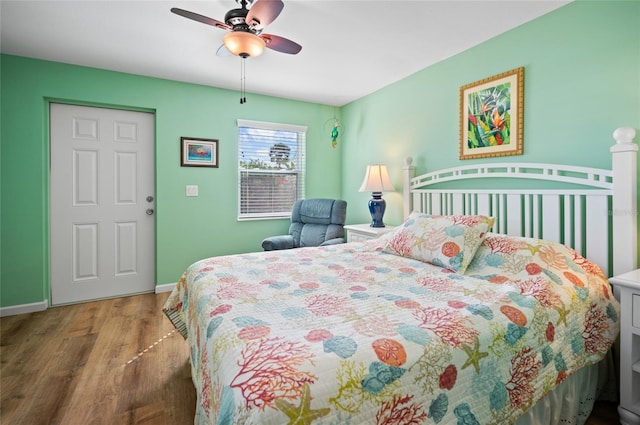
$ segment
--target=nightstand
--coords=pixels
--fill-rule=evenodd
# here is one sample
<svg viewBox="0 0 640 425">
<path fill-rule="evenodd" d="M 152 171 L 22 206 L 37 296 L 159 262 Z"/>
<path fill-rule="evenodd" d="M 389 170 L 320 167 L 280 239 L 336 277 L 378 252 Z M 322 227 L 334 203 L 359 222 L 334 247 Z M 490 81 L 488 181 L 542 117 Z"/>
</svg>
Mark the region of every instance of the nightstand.
<svg viewBox="0 0 640 425">
<path fill-rule="evenodd" d="M 640 424 L 640 268 L 636 270 L 610 278 L 609 282 L 620 291 L 621 314 L 620 323 L 620 404 L 618 408 L 621 425 L 635 425 Z"/>
<path fill-rule="evenodd" d="M 369 223 L 365 224 L 345 225 L 344 228 L 347 232 L 347 242 L 356 242 L 368 240 L 377 238 L 384 234 L 389 232 L 394 229 L 394 226 L 376 227 L 371 227 Z"/>
</svg>

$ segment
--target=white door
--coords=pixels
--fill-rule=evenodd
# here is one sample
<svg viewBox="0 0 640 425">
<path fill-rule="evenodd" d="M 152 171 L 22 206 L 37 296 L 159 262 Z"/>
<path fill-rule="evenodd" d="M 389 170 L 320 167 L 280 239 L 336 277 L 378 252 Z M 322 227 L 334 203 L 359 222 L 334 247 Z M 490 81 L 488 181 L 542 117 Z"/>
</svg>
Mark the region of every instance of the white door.
<svg viewBox="0 0 640 425">
<path fill-rule="evenodd" d="M 153 291 L 155 286 L 154 181 L 154 114 L 147 113 L 52 103 L 50 107 L 50 264 L 52 305 L 61 304 Z"/>
</svg>

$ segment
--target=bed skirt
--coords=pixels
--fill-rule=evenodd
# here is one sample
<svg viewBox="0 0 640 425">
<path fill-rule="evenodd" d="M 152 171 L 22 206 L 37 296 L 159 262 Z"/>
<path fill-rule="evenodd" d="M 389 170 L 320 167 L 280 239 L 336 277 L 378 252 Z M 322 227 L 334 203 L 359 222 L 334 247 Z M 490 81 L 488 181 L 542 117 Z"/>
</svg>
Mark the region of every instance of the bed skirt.
<svg viewBox="0 0 640 425">
<path fill-rule="evenodd" d="M 535 405 L 525 414 L 516 421 L 516 425 L 555 425 L 559 424 L 576 425 L 583 425 L 591 413 L 595 400 L 617 401 L 617 382 L 611 349 L 608 355 L 599 363 L 580 369 L 568 378 Z"/>
</svg>

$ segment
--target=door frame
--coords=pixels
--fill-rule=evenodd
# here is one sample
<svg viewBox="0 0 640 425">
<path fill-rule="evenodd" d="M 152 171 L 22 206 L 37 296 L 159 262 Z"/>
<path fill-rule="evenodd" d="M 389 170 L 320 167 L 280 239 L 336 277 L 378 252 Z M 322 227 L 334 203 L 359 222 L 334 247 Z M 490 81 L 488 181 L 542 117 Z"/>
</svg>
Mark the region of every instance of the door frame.
<svg viewBox="0 0 640 425">
<path fill-rule="evenodd" d="M 153 229 L 154 241 L 153 246 L 154 272 L 157 280 L 157 232 L 158 219 L 157 172 L 157 112 L 156 108 L 140 107 L 128 105 L 102 103 L 98 102 L 74 100 L 51 97 L 44 97 L 44 145 L 45 149 L 43 169 L 43 193 L 46 219 L 44 224 L 45 238 L 44 254 L 45 274 L 43 281 L 45 285 L 43 292 L 46 298 L 43 306 L 37 310 L 23 311 L 28 312 L 45 310 L 52 305 L 51 258 L 51 195 L 51 119 L 50 112 L 51 104 L 55 103 L 76 106 L 92 107 L 137 112 L 152 113 L 154 122 L 153 159 L 154 194 L 155 201 L 154 210 L 155 219 Z M 66 304 L 55 304 L 61 306 Z M 155 286 L 157 289 L 157 281 Z"/>
</svg>

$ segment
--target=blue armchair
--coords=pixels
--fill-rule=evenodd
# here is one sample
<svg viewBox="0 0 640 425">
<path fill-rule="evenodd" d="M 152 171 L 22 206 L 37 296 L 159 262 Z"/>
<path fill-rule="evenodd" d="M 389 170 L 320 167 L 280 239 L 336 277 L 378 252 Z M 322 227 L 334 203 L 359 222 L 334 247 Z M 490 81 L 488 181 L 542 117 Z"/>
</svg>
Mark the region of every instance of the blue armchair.
<svg viewBox="0 0 640 425">
<path fill-rule="evenodd" d="M 296 201 L 293 206 L 291 216 L 291 223 L 288 235 L 273 236 L 262 240 L 262 247 L 266 251 L 296 248 L 301 247 L 320 246 L 344 243 L 344 226 L 346 219 L 347 202 L 342 200 L 314 198 Z"/>
</svg>

